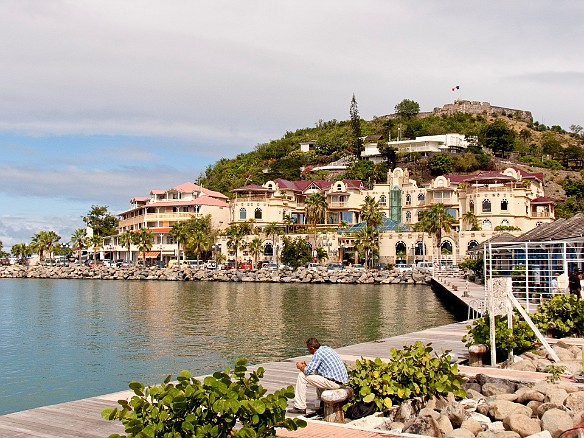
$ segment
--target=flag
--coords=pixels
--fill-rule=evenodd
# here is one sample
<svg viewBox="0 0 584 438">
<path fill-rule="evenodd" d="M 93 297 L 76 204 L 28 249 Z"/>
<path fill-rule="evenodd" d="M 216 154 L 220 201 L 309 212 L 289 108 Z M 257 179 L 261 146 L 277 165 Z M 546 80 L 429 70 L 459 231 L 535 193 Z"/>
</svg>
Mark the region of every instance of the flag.
<svg viewBox="0 0 584 438">
<path fill-rule="evenodd" d="M 459 90 L 460 89 L 460 85 L 459 87 L 458 85 L 454 87 L 453 86 L 452 91 Z"/>
</svg>

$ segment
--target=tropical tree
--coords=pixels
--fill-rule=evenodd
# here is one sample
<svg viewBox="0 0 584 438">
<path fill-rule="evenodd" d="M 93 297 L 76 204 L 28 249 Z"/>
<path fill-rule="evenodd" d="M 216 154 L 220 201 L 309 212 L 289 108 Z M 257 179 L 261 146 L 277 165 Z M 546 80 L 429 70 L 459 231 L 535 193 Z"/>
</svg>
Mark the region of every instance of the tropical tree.
<svg viewBox="0 0 584 438">
<path fill-rule="evenodd" d="M 238 267 L 238 251 L 242 246 L 245 242 L 245 238 L 251 233 L 251 224 L 247 222 L 240 223 L 235 223 L 228 226 L 225 231 L 225 235 L 227 238 L 227 246 L 235 250 L 235 254 L 236 270 Z"/>
<path fill-rule="evenodd" d="M 473 212 L 469 210 L 470 211 L 468 211 L 462 215 L 462 219 L 463 223 L 465 223 L 470 226 L 469 232 L 470 231 L 478 231 L 481 229 L 480 228 L 477 217 L 474 212 Z"/>
<path fill-rule="evenodd" d="M 405 99 L 395 106 L 395 110 L 396 114 L 406 118 L 411 118 L 417 115 L 420 111 L 420 107 L 418 103 L 412 100 Z"/>
<path fill-rule="evenodd" d="M 62 238 L 58 234 L 53 231 L 46 232 L 47 249 L 49 253 L 49 258 L 52 258 L 53 254 L 53 250 L 54 248 L 58 243 L 61 239 Z"/>
<path fill-rule="evenodd" d="M 271 235 L 272 242 L 272 246 L 274 252 L 275 250 L 275 240 L 276 236 L 281 234 L 282 233 L 282 229 L 277 222 L 270 222 L 270 223 L 266 225 L 263 229 L 263 231 L 268 239 Z"/>
<path fill-rule="evenodd" d="M 125 230 L 119 237 L 119 243 L 122 247 L 126 248 L 128 253 L 127 262 L 130 263 L 132 258 L 131 255 L 131 245 L 135 243 L 136 238 L 136 234 L 133 231 L 129 230 Z"/>
<path fill-rule="evenodd" d="M 86 246 L 88 235 L 87 237 L 86 229 L 82 228 L 77 228 L 71 236 L 70 240 L 73 248 L 78 247 L 78 261 L 80 265 L 81 263 L 82 251 Z"/>
<path fill-rule="evenodd" d="M 95 234 L 88 238 L 88 245 L 92 247 L 93 251 L 93 259 L 94 263 L 97 263 L 97 253 L 101 247 L 103 243 L 103 241 L 102 237 L 96 234 Z"/>
<path fill-rule="evenodd" d="M 318 222 L 324 223 L 325 216 L 328 208 L 328 205 L 325 198 L 319 193 L 314 193 L 306 198 L 305 203 L 305 210 L 306 218 L 307 222 L 312 223 L 314 232 L 314 246 L 316 249 L 316 228 Z"/>
<path fill-rule="evenodd" d="M 377 229 L 371 227 L 365 226 L 355 233 L 355 247 L 359 253 L 363 254 L 365 267 L 369 268 L 375 256 L 379 254 L 379 233 Z"/>
<path fill-rule="evenodd" d="M 28 256 L 30 256 L 31 252 L 30 248 L 24 243 L 20 243 L 12 245 L 11 250 L 11 254 L 19 260 L 19 262 L 24 263 L 26 262 Z"/>
<path fill-rule="evenodd" d="M 184 248 L 188 239 L 188 229 L 186 222 L 176 222 L 172 227 L 169 233 L 177 243 L 177 258 L 179 267 L 181 266 L 180 261 L 180 254 L 181 242 Z"/>
<path fill-rule="evenodd" d="M 366 222 L 367 227 L 374 228 L 383 225 L 383 216 L 381 210 L 377 201 L 372 197 L 366 196 L 361 206 L 360 215 L 361 220 Z"/>
<path fill-rule="evenodd" d="M 294 240 L 284 236 L 283 242 L 283 246 L 281 254 L 281 261 L 286 265 L 296 268 L 312 261 L 313 257 L 311 253 L 311 249 L 308 243 L 303 238 L 298 237 Z"/>
<path fill-rule="evenodd" d="M 438 254 L 440 254 L 439 249 L 441 245 L 442 235 L 442 231 L 449 233 L 456 222 L 455 220 L 447 211 L 444 204 L 439 203 L 434 205 L 428 210 L 420 211 L 418 222 L 414 226 L 414 231 L 421 231 L 435 236 L 436 240 L 436 247 L 438 250 Z"/>
<path fill-rule="evenodd" d="M 93 230 L 93 234 L 102 237 L 113 235 L 117 233 L 119 221 L 114 215 L 109 212 L 107 206 L 101 206 L 93 205 L 87 215 L 82 218 L 85 223 Z"/>
<path fill-rule="evenodd" d="M 498 119 L 487 125 L 481 133 L 479 137 L 483 144 L 494 152 L 502 155 L 513 150 L 516 138 L 516 134 L 513 129 L 508 127 L 507 123 L 502 119 Z"/>
<path fill-rule="evenodd" d="M 41 231 L 33 235 L 29 248 L 34 252 L 38 253 L 40 261 L 44 260 L 44 255 L 47 250 L 48 252 L 50 245 L 52 248 L 51 240 L 51 236 L 45 231 Z"/>
<path fill-rule="evenodd" d="M 320 247 L 317 247 L 315 253 L 316 254 L 315 256 L 319 263 L 322 263 L 322 261 L 328 258 L 328 253 L 324 248 Z"/>
<path fill-rule="evenodd" d="M 285 226 L 285 233 L 288 234 L 289 234 L 290 230 L 294 223 L 294 221 L 291 215 L 284 215 L 283 218 L 283 222 Z"/>
<path fill-rule="evenodd" d="M 195 254 L 196 260 L 201 259 L 201 254 L 210 250 L 213 243 L 213 236 L 204 230 L 197 228 L 189 232 L 186 245 L 189 251 Z"/>
<path fill-rule="evenodd" d="M 257 237 L 256 236 L 249 244 L 248 248 L 250 253 L 254 259 L 254 265 L 257 269 L 259 255 L 263 252 L 263 242 L 261 238 Z"/>
<path fill-rule="evenodd" d="M 144 267 L 146 264 L 146 252 L 150 250 L 154 243 L 154 235 L 147 229 L 143 227 L 136 235 L 136 244 L 138 248 L 138 251 L 142 253 L 143 257 Z"/>
</svg>

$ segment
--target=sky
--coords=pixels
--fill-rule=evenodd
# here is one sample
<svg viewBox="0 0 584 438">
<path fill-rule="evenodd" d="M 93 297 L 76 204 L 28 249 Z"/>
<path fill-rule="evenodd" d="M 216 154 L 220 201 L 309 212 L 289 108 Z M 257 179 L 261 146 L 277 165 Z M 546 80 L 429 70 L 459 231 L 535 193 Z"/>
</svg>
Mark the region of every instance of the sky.
<svg viewBox="0 0 584 438">
<path fill-rule="evenodd" d="M 396 0 L 298 0 L 285 2 L 272 0 L 125 0 L 0 0 L 0 238 L 6 251 L 13 243 L 27 243 L 40 230 L 55 230 L 66 243 L 92 205 L 106 205 L 114 215 L 129 208 L 130 198 L 193 181 L 220 158 L 230 158 L 294 130 L 314 126 L 320 120 L 349 120 L 350 101 L 354 93 L 362 119 L 393 113 L 395 106 L 404 99 L 415 100 L 424 112 L 459 99 L 488 102 L 494 105 L 531 111 L 535 120 L 550 126 L 584 125 L 584 58 L 582 54 L 584 2 L 559 0 L 474 1 Z"/>
</svg>

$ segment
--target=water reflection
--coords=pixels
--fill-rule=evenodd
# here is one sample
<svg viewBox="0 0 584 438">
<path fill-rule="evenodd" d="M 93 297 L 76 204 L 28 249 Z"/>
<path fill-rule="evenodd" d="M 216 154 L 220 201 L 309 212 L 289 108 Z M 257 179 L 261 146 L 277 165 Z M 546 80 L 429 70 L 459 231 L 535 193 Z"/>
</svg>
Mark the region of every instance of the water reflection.
<svg viewBox="0 0 584 438">
<path fill-rule="evenodd" d="M 452 322 L 454 318 L 441 304 L 429 287 L 396 285 L 330 285 L 251 283 L 217 283 L 149 282 L 3 279 L 0 283 L 0 337 L 0 384 L 13 388 L 0 394 L 0 414 L 126 389 L 128 382 L 134 379 L 150 383 L 158 382 L 168 374 L 175 374 L 183 368 L 199 375 L 226 368 L 238 357 L 246 357 L 252 364 L 305 354 L 304 342 L 307 337 L 314 336 L 334 347 L 383 338 Z"/>
</svg>

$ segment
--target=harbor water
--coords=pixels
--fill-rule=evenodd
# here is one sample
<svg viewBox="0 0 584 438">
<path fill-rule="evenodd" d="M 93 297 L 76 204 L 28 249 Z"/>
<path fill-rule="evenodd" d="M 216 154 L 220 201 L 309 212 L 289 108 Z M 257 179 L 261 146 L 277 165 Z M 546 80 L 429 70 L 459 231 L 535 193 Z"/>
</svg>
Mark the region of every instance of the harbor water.
<svg viewBox="0 0 584 438">
<path fill-rule="evenodd" d="M 146 383 L 159 383 L 169 374 L 175 376 L 180 370 L 188 369 L 195 375 L 202 375 L 226 368 L 238 357 L 246 357 L 250 364 L 281 360 L 306 353 L 304 343 L 309 336 L 316 336 L 324 344 L 337 347 L 389 337 L 454 322 L 456 318 L 434 294 L 429 286 L 392 285 L 243 283 L 22 279 L 1 279 L 0 287 L 0 415 L 32 408 L 95 396 L 127 389 L 129 381 L 136 380 Z"/>
</svg>

